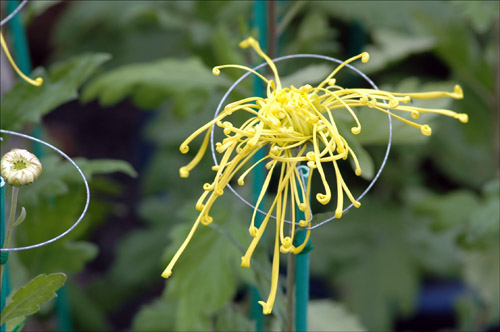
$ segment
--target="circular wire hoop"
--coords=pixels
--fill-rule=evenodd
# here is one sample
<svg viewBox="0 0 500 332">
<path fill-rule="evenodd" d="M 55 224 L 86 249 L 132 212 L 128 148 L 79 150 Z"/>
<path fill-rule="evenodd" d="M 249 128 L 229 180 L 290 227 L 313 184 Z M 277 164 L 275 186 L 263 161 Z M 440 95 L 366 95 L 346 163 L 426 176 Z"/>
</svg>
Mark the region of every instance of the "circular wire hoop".
<svg viewBox="0 0 500 332">
<path fill-rule="evenodd" d="M 392 118 L 388 113 L 389 133 L 389 138 L 384 157 L 380 167 L 372 180 L 364 191 L 359 196 L 355 201 L 360 201 L 373 186 L 378 179 L 387 161 L 389 155 L 392 142 Z M 331 57 L 313 54 L 296 54 L 276 58 L 272 60 L 275 63 L 286 60 L 301 58 L 311 58 L 320 59 L 339 64 L 344 63 L 342 61 Z M 251 72 L 247 72 L 234 82 L 224 95 L 219 103 L 213 118 L 218 116 L 231 92 L 246 78 L 251 74 Z M 267 215 L 268 213 L 257 208 L 240 195 L 229 183 L 227 186 L 233 193 L 237 197 L 245 204 L 251 208 L 256 210 L 263 215 Z M 374 89 L 378 90 L 378 88 L 374 82 L 365 74 L 348 63 L 344 66 L 348 68 L 360 76 L 370 84 Z M 212 124 L 212 130 L 210 136 L 210 144 L 212 157 L 216 166 L 220 165 L 219 164 L 216 156 L 214 144 L 214 133 L 216 124 Z M 306 227 L 306 229 L 314 229 L 337 218 L 333 215 L 332 217 L 322 221 L 310 227 Z M 251 69 L 256 71 L 268 65 L 267 61 Z M 343 215 L 354 206 L 352 203 L 343 210 Z M 271 218 L 276 219 L 275 215 L 270 215 Z M 293 223 L 292 221 L 286 220 L 284 221 L 288 223 Z"/>
<path fill-rule="evenodd" d="M 23 0 L 17 7 L 14 11 L 13 11 L 6 17 L 2 20 L 0 22 L 0 27 L 2 26 L 12 19 L 23 7 L 27 4 L 28 0 Z"/>
<path fill-rule="evenodd" d="M 5 130 L 0 129 L 0 134 L 7 134 L 20 137 L 37 142 L 46 146 L 53 150 L 69 161 L 76 169 L 82 178 L 85 186 L 86 192 L 86 201 L 82 212 L 78 219 L 74 222 L 72 226 L 62 233 L 55 237 L 48 240 L 47 241 L 32 245 L 23 247 L 7 248 L 0 248 L 0 252 L 9 251 L 19 251 L 37 248 L 42 246 L 47 245 L 60 239 L 65 236 L 73 230 L 81 221 L 87 212 L 90 201 L 90 192 L 88 182 L 83 172 L 72 159 L 63 152 L 57 148 L 50 144 L 42 140 L 24 134 L 11 131 Z"/>
</svg>

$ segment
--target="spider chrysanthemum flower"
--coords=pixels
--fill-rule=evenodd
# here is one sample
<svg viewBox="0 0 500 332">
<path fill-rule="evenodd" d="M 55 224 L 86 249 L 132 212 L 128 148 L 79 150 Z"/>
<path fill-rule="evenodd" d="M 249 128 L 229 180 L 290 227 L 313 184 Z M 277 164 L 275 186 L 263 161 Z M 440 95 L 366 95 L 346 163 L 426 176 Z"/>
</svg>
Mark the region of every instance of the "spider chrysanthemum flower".
<svg viewBox="0 0 500 332">
<path fill-rule="evenodd" d="M 18 187 L 31 184 L 38 178 L 42 171 L 42 165 L 38 158 L 35 155 L 28 151 L 23 149 L 13 149 L 5 154 L 2 158 L 0 162 L 1 175 L 7 183 L 13 186 Z"/>
<path fill-rule="evenodd" d="M 223 194 L 226 187 L 238 174 L 237 183 L 242 186 L 246 177 L 258 164 L 265 164 L 267 174 L 256 203 L 249 229 L 252 240 L 241 262 L 242 267 L 249 267 L 252 254 L 263 234 L 272 215 L 277 219 L 270 294 L 268 300 L 259 302 L 263 307 L 264 314 L 271 313 L 277 290 L 280 253 L 300 253 L 307 243 L 310 233 L 308 228 L 305 241 L 298 245 L 294 245 L 295 226 L 307 227 L 311 218 L 310 198 L 312 174 L 316 172 L 321 178 L 323 189 L 313 197 L 322 204 L 328 204 L 332 199 L 336 200 L 335 218 L 341 218 L 344 205 L 344 193 L 356 208 L 361 205 L 353 196 L 343 178 L 338 165 L 341 160 L 352 158 L 357 176 L 361 175 L 361 169 L 355 153 L 336 125 L 335 114 L 338 110 L 348 110 L 356 124 L 350 131 L 354 134 L 360 134 L 362 127 L 353 108 L 365 106 L 385 113 L 419 130 L 425 135 L 431 135 L 430 125 L 417 123 L 395 113 L 410 113 L 412 119 L 417 119 L 421 113 L 435 113 L 453 117 L 464 123 L 468 122 L 468 115 L 442 109 L 431 109 L 405 105 L 413 99 L 430 99 L 442 97 L 463 98 L 462 89 L 457 84 L 453 92 L 397 93 L 371 89 L 349 89 L 336 85 L 335 75 L 347 64 L 358 59 L 366 63 L 370 57 L 366 52 L 351 58 L 341 64 L 316 87 L 305 85 L 301 87 L 282 87 L 276 66 L 270 58 L 261 50 L 257 41 L 250 37 L 239 44 L 243 48 L 250 47 L 267 62 L 274 75 L 272 80 L 247 67 L 238 65 L 227 65 L 215 67 L 212 74 L 219 75 L 222 68 L 239 68 L 252 72 L 267 84 L 267 97 L 249 97 L 227 105 L 219 115 L 196 131 L 181 144 L 180 151 L 187 154 L 191 140 L 205 132 L 203 143 L 192 161 L 180 169 L 180 177 L 188 177 L 190 172 L 199 162 L 207 149 L 213 124 L 222 128 L 225 138 L 216 144 L 216 151 L 221 154 L 220 165 L 212 167 L 215 172 L 214 181 L 203 185 L 204 190 L 196 205 L 200 213 L 187 237 L 162 274 L 167 279 L 172 273 L 172 269 L 194 234 L 199 224 L 208 225 L 213 221 L 210 210 L 217 198 Z M 255 224 L 256 214 L 270 185 L 274 173 L 279 179 L 275 196 L 259 228 Z M 226 119 L 231 114 L 244 111 L 250 117 L 240 126 L 235 126 Z M 333 165 L 336 177 L 335 191 L 327 181 L 324 166 L 329 163 Z M 310 168 L 310 175 L 304 186 L 296 166 L 303 162 Z M 261 148 L 266 148 L 266 156 L 256 161 L 253 157 Z M 292 222 L 288 233 L 284 226 L 287 215 Z M 298 221 L 296 208 L 304 212 L 305 218 Z"/>
</svg>

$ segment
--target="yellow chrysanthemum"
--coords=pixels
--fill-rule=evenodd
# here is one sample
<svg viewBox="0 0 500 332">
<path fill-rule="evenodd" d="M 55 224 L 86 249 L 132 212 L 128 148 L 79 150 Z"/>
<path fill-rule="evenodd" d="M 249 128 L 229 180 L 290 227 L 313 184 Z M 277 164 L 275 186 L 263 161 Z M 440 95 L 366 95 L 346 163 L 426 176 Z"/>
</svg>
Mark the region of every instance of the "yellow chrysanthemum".
<svg viewBox="0 0 500 332">
<path fill-rule="evenodd" d="M 243 186 L 245 178 L 255 166 L 264 163 L 268 171 L 254 210 L 249 230 L 252 240 L 242 260 L 242 267 L 249 267 L 252 254 L 263 234 L 272 215 L 276 216 L 276 230 L 270 295 L 266 302 L 260 301 L 265 315 L 271 313 L 277 289 L 280 252 L 298 254 L 304 249 L 310 234 L 309 229 L 302 244 L 294 246 L 295 223 L 303 227 L 310 226 L 311 212 L 309 200 L 312 174 L 316 171 L 323 182 L 323 191 L 314 197 L 322 204 L 328 204 L 332 198 L 332 191 L 325 175 L 323 164 L 332 162 L 336 177 L 336 202 L 335 217 L 340 218 L 344 208 L 344 193 L 356 208 L 361 205 L 352 195 L 339 170 L 338 161 L 350 158 L 354 160 L 356 176 L 362 173 L 356 155 L 338 129 L 334 115 L 337 109 L 347 110 L 352 116 L 357 125 L 350 130 L 354 135 L 359 134 L 362 128 L 353 108 L 364 106 L 386 113 L 399 120 L 418 129 L 425 135 L 431 135 L 431 128 L 426 124 L 418 124 L 393 112 L 409 112 L 413 119 L 417 119 L 421 113 L 435 113 L 453 117 L 464 123 L 468 122 L 468 116 L 448 110 L 423 108 L 405 105 L 413 99 L 430 99 L 442 97 L 463 98 L 462 89 L 456 84 L 454 92 L 394 93 L 371 89 L 346 89 L 336 84 L 335 76 L 345 65 L 358 59 L 366 63 L 370 57 L 366 52 L 351 58 L 341 64 L 316 87 L 305 85 L 301 87 L 282 87 L 276 66 L 270 58 L 261 50 L 257 41 L 250 37 L 240 43 L 241 48 L 253 48 L 268 64 L 274 74 L 274 79 L 269 79 L 247 67 L 238 65 L 227 65 L 215 67 L 212 72 L 217 76 L 222 68 L 239 68 L 252 72 L 267 84 L 267 97 L 249 97 L 227 105 L 219 115 L 196 131 L 180 145 L 181 153 L 188 153 L 190 142 L 205 131 L 205 136 L 201 147 L 192 161 L 180 169 L 180 177 L 188 177 L 191 170 L 199 163 L 209 144 L 209 138 L 214 124 L 223 129 L 225 138 L 216 144 L 216 151 L 222 155 L 220 165 L 212 167 L 215 173 L 214 181 L 203 185 L 204 191 L 196 205 L 200 213 L 187 237 L 162 274 L 167 279 L 172 273 L 172 269 L 194 234 L 199 224 L 208 225 L 214 220 L 210 216 L 210 209 L 232 179 L 238 174 L 237 183 Z M 254 223 L 257 211 L 270 184 L 271 177 L 276 173 L 280 175 L 276 195 L 261 225 L 257 228 Z M 248 112 L 249 118 L 238 128 L 225 119 L 232 114 L 239 111 Z M 303 186 L 297 166 L 301 163 L 306 163 L 311 171 L 307 183 Z M 266 148 L 266 156 L 248 167 L 253 156 L 262 148 Z M 284 227 L 286 214 L 290 214 L 291 230 L 286 235 Z M 297 222 L 296 208 L 304 212 L 305 218 Z"/>
</svg>

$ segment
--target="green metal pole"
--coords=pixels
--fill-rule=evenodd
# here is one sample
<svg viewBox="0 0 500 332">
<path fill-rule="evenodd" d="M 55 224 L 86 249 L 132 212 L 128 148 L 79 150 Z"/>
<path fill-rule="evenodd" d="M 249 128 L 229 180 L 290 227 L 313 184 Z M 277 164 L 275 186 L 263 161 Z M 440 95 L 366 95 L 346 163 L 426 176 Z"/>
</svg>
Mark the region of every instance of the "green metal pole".
<svg viewBox="0 0 500 332">
<path fill-rule="evenodd" d="M 3 247 L 4 242 L 5 238 L 5 183 L 4 179 L 0 176 L 0 247 Z M 8 284 L 9 283 L 8 276 L 7 265 L 5 265 L 5 269 L 1 288 L 0 293 L 0 313 L 2 312 L 5 305 L 5 301 L 10 288 Z M 8 252 L 0 252 L 2 264 L 6 263 Z M 6 327 L 4 323 L 0 328 L 0 332 L 5 332 Z"/>
<path fill-rule="evenodd" d="M 309 251 L 312 249 L 310 237 L 308 242 L 302 252 L 296 255 L 295 268 L 295 330 L 298 332 L 307 332 L 307 311 L 309 299 L 309 283 L 310 279 L 309 258 Z M 301 230 L 296 233 L 294 241 L 295 245 L 299 245 L 305 241 L 307 231 Z M 298 171 L 303 175 L 303 179 L 306 184 L 309 176 L 309 170 L 307 166 L 299 166 Z M 298 218 L 301 219 L 305 218 L 304 213 L 298 209 L 297 210 Z"/>
<path fill-rule="evenodd" d="M 24 25 L 21 18 L 21 13 L 19 13 L 9 21 L 9 27 L 13 36 L 13 54 L 20 70 L 25 73 L 31 73 L 32 69 L 32 66 L 26 32 Z M 71 317 L 71 313 L 69 307 L 69 299 L 64 285 L 57 292 L 58 296 L 56 299 L 56 308 L 59 326 L 59 330 L 67 332 L 74 330 Z M 33 147 L 35 155 L 42 159 L 44 153 L 42 145 L 38 143 L 34 143 Z M 7 4 L 7 11 L 10 13 L 14 11 L 20 3 L 16 0 L 9 0 Z M 42 126 L 38 125 L 33 130 L 33 136 L 37 138 L 41 139 L 43 135 L 43 131 Z M 8 275 L 7 270 L 6 270 L 4 275 Z"/>
<path fill-rule="evenodd" d="M 13 55 L 20 70 L 24 73 L 28 75 L 32 72 L 32 64 L 30 56 L 29 46 L 24 25 L 22 21 L 21 11 L 11 19 L 8 23 L 12 36 Z M 9 0 L 7 3 L 7 12 L 10 13 L 14 11 L 20 3 L 16 0 Z M 36 155 L 40 158 L 43 154 L 42 144 L 34 143 L 33 147 L 35 155 Z M 36 126 L 33 130 L 33 136 L 40 139 L 42 135 L 42 126 Z"/>
<path fill-rule="evenodd" d="M 265 53 L 267 49 L 267 1 L 254 0 L 253 13 L 253 25 L 257 30 L 259 43 Z M 251 304 L 250 317 L 256 321 L 256 332 L 264 331 L 264 319 L 261 307 L 258 302 L 262 299 L 256 287 L 252 287 L 251 292 Z M 253 172 L 252 189 L 252 202 L 256 203 L 265 178 L 265 169 L 262 164 L 255 167 Z M 254 96 L 265 97 L 265 93 L 266 89 L 262 80 L 257 77 L 254 77 L 253 82 L 253 90 Z M 265 150 L 262 149 L 254 155 L 254 161 L 258 161 L 265 156 Z M 263 220 L 263 217 L 259 212 L 256 216 L 255 224 L 256 228 L 260 226 Z"/>
</svg>

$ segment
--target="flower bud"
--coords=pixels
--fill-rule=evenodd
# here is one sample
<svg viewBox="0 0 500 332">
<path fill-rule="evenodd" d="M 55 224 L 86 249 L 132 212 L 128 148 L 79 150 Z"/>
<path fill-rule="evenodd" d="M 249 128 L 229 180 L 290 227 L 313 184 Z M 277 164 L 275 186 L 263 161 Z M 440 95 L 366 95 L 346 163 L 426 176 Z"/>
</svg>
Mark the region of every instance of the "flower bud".
<svg viewBox="0 0 500 332">
<path fill-rule="evenodd" d="M 0 162 L 1 175 L 9 185 L 18 187 L 31 184 L 38 178 L 42 171 L 42 165 L 38 158 L 35 155 L 28 151 L 23 149 L 13 149 L 3 156 Z"/>
</svg>

